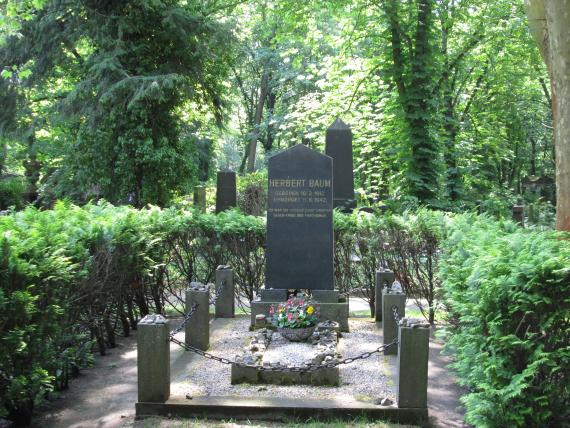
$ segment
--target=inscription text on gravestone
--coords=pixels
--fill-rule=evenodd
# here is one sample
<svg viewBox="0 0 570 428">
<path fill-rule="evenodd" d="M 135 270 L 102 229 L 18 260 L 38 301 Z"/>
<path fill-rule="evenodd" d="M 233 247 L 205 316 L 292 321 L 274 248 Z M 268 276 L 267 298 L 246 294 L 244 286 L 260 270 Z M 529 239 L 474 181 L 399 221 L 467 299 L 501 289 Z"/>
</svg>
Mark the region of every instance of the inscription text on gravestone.
<svg viewBox="0 0 570 428">
<path fill-rule="evenodd" d="M 268 205 L 267 218 L 266 287 L 280 289 L 333 289 L 333 241 L 332 218 L 332 159 L 302 145 L 298 145 L 269 159 Z"/>
</svg>

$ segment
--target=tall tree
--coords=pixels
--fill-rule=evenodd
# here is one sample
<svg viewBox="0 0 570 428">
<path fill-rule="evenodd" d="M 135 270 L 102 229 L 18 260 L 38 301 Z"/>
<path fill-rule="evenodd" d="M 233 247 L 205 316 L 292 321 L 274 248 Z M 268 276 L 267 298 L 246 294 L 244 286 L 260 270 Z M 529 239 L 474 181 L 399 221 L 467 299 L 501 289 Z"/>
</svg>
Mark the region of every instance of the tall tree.
<svg viewBox="0 0 570 428">
<path fill-rule="evenodd" d="M 436 199 L 438 191 L 438 165 L 439 149 L 431 127 L 431 118 L 432 112 L 431 97 L 433 81 L 429 70 L 434 65 L 433 51 L 430 41 L 430 34 L 433 30 L 433 0 L 419 0 L 415 2 L 417 9 L 414 35 L 412 40 L 406 40 L 406 35 L 402 29 L 402 19 L 399 9 L 400 2 L 396 0 L 388 0 L 382 3 L 388 19 L 393 62 L 392 67 L 392 77 L 395 83 L 408 127 L 411 148 L 410 163 L 408 174 L 411 194 L 424 203 L 432 202 Z"/>
<path fill-rule="evenodd" d="M 22 21 L 18 36 L 10 36 L 0 50 L 1 62 L 15 72 L 29 66 L 33 77 L 27 82 L 12 78 L 11 84 L 22 92 L 26 86 L 40 89 L 61 76 L 61 70 L 72 69 L 57 107 L 55 102 L 53 112 L 58 108 L 66 114 L 69 122 L 74 124 L 75 140 L 68 153 L 67 167 L 75 185 L 87 190 L 97 188 L 99 193 L 113 202 L 128 202 L 138 206 L 148 203 L 165 204 L 176 191 L 184 191 L 193 179 L 192 146 L 180 138 L 181 110 L 193 102 L 196 109 L 208 104 L 219 124 L 222 119 L 224 80 L 227 74 L 232 41 L 228 29 L 209 16 L 208 3 L 170 0 L 127 2 L 91 1 L 76 2 L 66 1 L 47 2 L 45 7 L 33 10 L 28 19 Z"/>
<path fill-rule="evenodd" d="M 558 230 L 570 231 L 570 65 L 570 0 L 525 0 L 529 25 L 533 36 L 538 45 L 549 72 L 551 84 L 551 92 L 556 158 L 556 189 L 557 193 L 556 220 L 556 226 Z"/>
</svg>

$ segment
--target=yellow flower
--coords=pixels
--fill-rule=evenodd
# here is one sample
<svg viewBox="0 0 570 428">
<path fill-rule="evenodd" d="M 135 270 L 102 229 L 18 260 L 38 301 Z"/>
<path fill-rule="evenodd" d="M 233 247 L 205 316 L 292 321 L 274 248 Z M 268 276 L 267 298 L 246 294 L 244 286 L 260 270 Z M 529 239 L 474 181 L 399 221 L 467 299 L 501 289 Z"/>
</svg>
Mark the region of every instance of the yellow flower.
<svg viewBox="0 0 570 428">
<path fill-rule="evenodd" d="M 307 309 L 307 313 L 309 314 L 313 314 L 314 310 L 313 306 L 309 306 Z"/>
</svg>

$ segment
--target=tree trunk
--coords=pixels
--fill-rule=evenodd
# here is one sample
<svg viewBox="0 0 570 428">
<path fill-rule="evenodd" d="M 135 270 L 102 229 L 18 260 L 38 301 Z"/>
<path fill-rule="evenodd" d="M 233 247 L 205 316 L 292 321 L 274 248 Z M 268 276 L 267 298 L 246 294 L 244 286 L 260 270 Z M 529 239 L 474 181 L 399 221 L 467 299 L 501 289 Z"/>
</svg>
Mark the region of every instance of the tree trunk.
<svg viewBox="0 0 570 428">
<path fill-rule="evenodd" d="M 551 92 L 554 132 L 556 172 L 556 226 L 558 230 L 570 231 L 570 65 L 570 0 L 526 0 L 525 4 L 530 28 L 533 36 L 538 45 L 543 58 L 548 68 L 551 82 Z"/>
<path fill-rule="evenodd" d="M 37 158 L 35 141 L 35 131 L 33 126 L 27 139 L 27 158 L 23 163 L 25 171 L 25 175 L 27 182 L 27 201 L 30 203 L 35 203 L 38 198 L 38 185 L 42 164 Z"/>
<path fill-rule="evenodd" d="M 256 108 L 252 134 L 249 146 L 249 152 L 247 162 L 247 172 L 254 172 L 255 166 L 257 143 L 259 132 L 259 125 L 260 127 L 263 112 L 263 108 L 265 103 L 268 91 L 269 74 L 268 72 L 264 72 L 261 79 L 259 96 Z"/>
</svg>

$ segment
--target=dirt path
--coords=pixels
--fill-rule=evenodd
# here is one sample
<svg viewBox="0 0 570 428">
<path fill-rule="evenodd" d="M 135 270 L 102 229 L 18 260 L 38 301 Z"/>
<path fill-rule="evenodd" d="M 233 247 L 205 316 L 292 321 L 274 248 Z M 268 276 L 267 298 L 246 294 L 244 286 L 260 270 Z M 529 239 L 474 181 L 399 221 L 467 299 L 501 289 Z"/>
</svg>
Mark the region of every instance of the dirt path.
<svg viewBox="0 0 570 428">
<path fill-rule="evenodd" d="M 62 392 L 60 397 L 48 403 L 35 418 L 32 426 L 46 428 L 94 428 L 139 427 L 156 426 L 155 423 L 134 422 L 134 405 L 137 395 L 136 372 L 136 332 L 132 337 L 120 339 L 118 347 L 109 351 L 107 356 L 95 358 L 94 367 L 83 371 L 80 377 L 71 382 L 70 390 Z M 463 415 L 459 404 L 460 389 L 446 367 L 449 361 L 447 357 L 441 355 L 442 344 L 432 338 L 430 345 L 429 380 L 428 401 L 430 420 L 433 426 L 439 428 L 452 428 L 467 427 L 462 423 Z M 228 426 L 237 427 L 242 425 L 236 424 L 223 425 L 215 422 L 212 426 Z M 196 422 L 196 426 L 209 426 L 207 422 Z M 259 426 L 269 426 L 259 422 Z M 159 423 L 161 427 L 169 424 Z M 175 423 L 171 426 L 182 426 Z"/>
</svg>

